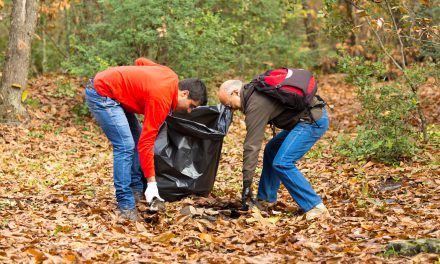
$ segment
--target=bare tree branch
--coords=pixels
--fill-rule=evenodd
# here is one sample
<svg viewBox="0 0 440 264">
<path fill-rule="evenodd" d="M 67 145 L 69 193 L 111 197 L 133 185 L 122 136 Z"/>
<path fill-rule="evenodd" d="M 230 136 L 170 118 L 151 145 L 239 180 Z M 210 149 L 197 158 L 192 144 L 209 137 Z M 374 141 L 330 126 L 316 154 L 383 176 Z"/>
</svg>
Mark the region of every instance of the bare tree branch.
<svg viewBox="0 0 440 264">
<path fill-rule="evenodd" d="M 386 6 L 387 4 L 388 11 L 392 19 L 394 27 L 396 31 L 396 34 L 400 44 L 400 48 L 402 59 L 402 66 L 404 70 L 406 68 L 406 64 L 404 50 L 404 45 L 401 38 L 400 31 L 400 30 L 396 22 L 389 3 L 388 0 L 385 0 Z"/>
<path fill-rule="evenodd" d="M 428 138 L 426 126 L 426 118 L 420 105 L 420 103 L 417 94 L 417 87 L 413 82 L 409 76 L 407 74 L 405 70 L 394 58 L 387 50 L 384 45 L 384 44 L 379 35 L 372 25 L 370 20 L 366 19 L 367 22 L 371 31 L 375 34 L 379 44 L 381 48 L 386 55 L 393 63 L 402 73 L 407 83 L 410 87 L 414 95 L 417 99 L 417 107 L 416 105 L 417 110 L 421 123 L 421 133 L 422 131 L 424 141 L 427 142 Z M 356 9 L 361 10 L 363 9 L 357 5 L 353 2 L 349 0 L 345 0 L 349 1 Z"/>
<path fill-rule="evenodd" d="M 367 20 L 367 22 L 370 27 L 370 28 L 376 36 L 377 39 L 380 46 L 383 51 L 387 56 L 389 58 L 390 58 L 395 65 L 395 66 L 399 68 L 399 70 L 404 71 L 404 70 L 402 67 L 394 58 L 387 50 L 382 41 L 377 31 L 378 30 L 375 30 L 371 23 L 371 21 Z"/>
</svg>

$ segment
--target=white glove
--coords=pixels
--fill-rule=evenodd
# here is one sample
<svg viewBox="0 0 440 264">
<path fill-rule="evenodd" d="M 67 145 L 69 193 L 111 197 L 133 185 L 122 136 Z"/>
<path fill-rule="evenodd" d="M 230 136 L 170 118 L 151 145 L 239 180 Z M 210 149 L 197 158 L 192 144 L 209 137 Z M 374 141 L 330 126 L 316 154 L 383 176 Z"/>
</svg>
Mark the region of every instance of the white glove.
<svg viewBox="0 0 440 264">
<path fill-rule="evenodd" d="M 145 195 L 147 203 L 151 203 L 155 197 L 159 200 L 163 202 L 164 200 L 159 195 L 157 186 L 157 182 L 148 182 L 147 188 L 145 192 Z"/>
</svg>

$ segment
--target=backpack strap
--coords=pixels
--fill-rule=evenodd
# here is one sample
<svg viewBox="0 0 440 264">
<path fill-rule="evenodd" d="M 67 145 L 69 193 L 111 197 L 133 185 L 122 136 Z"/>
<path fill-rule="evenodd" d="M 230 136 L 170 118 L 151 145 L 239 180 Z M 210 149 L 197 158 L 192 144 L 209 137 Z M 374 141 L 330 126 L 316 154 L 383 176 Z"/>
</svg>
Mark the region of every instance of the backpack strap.
<svg viewBox="0 0 440 264">
<path fill-rule="evenodd" d="M 312 107 L 325 107 L 327 104 L 325 100 L 321 97 L 319 95 L 315 95 L 315 96 L 318 100 L 320 102 Z"/>
<path fill-rule="evenodd" d="M 243 112 L 247 111 L 246 110 L 246 105 L 250 97 L 254 92 L 255 90 L 255 86 L 252 81 L 251 83 L 246 84 L 243 88 L 246 90 L 248 90 L 248 92 L 244 98 L 243 99 L 243 103 L 242 101 L 243 107 Z"/>
<path fill-rule="evenodd" d="M 269 121 L 269 124 L 271 128 L 272 132 L 273 139 L 276 135 L 277 135 L 275 125 L 273 121 L 271 121 L 273 120 Z"/>
<path fill-rule="evenodd" d="M 313 116 L 311 112 L 311 109 L 316 107 L 320 107 L 322 108 L 326 106 L 327 104 L 319 95 L 315 95 L 315 96 L 319 102 L 311 107 L 309 107 L 306 109 L 308 113 L 309 116 L 313 122 L 318 127 L 320 127 L 317 123 L 315 119 L 314 120 Z"/>
</svg>

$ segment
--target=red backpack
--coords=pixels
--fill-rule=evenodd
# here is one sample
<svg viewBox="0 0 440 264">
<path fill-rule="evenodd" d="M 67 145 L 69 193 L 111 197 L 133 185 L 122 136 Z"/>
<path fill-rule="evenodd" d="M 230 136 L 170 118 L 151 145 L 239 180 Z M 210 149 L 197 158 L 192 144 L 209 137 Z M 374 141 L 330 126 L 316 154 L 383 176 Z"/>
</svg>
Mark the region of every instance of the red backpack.
<svg viewBox="0 0 440 264">
<path fill-rule="evenodd" d="M 245 103 L 249 98 L 255 89 L 256 90 L 273 98 L 281 102 L 286 108 L 294 110 L 296 112 L 301 112 L 308 108 L 311 101 L 316 94 L 317 90 L 317 84 L 311 72 L 303 69 L 297 69 L 284 68 L 278 69 L 269 70 L 253 79 L 250 83 L 246 85 L 246 89 L 253 89 L 247 95 L 245 99 Z"/>
</svg>

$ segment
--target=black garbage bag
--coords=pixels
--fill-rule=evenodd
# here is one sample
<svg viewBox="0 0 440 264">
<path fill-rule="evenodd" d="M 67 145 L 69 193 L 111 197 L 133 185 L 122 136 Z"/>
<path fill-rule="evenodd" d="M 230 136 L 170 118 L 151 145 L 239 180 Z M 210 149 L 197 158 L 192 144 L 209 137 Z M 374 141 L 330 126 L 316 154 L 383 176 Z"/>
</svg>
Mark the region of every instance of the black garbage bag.
<svg viewBox="0 0 440 264">
<path fill-rule="evenodd" d="M 175 201 L 190 195 L 208 196 L 213 187 L 216 176 L 219 163 L 223 139 L 226 134 L 232 119 L 232 112 L 229 108 L 220 104 L 216 106 L 204 106 L 195 108 L 190 114 L 180 114 L 176 113 L 169 115 L 161 127 L 155 142 L 154 151 L 154 155 L 156 178 L 160 196 L 167 201 Z"/>
</svg>

